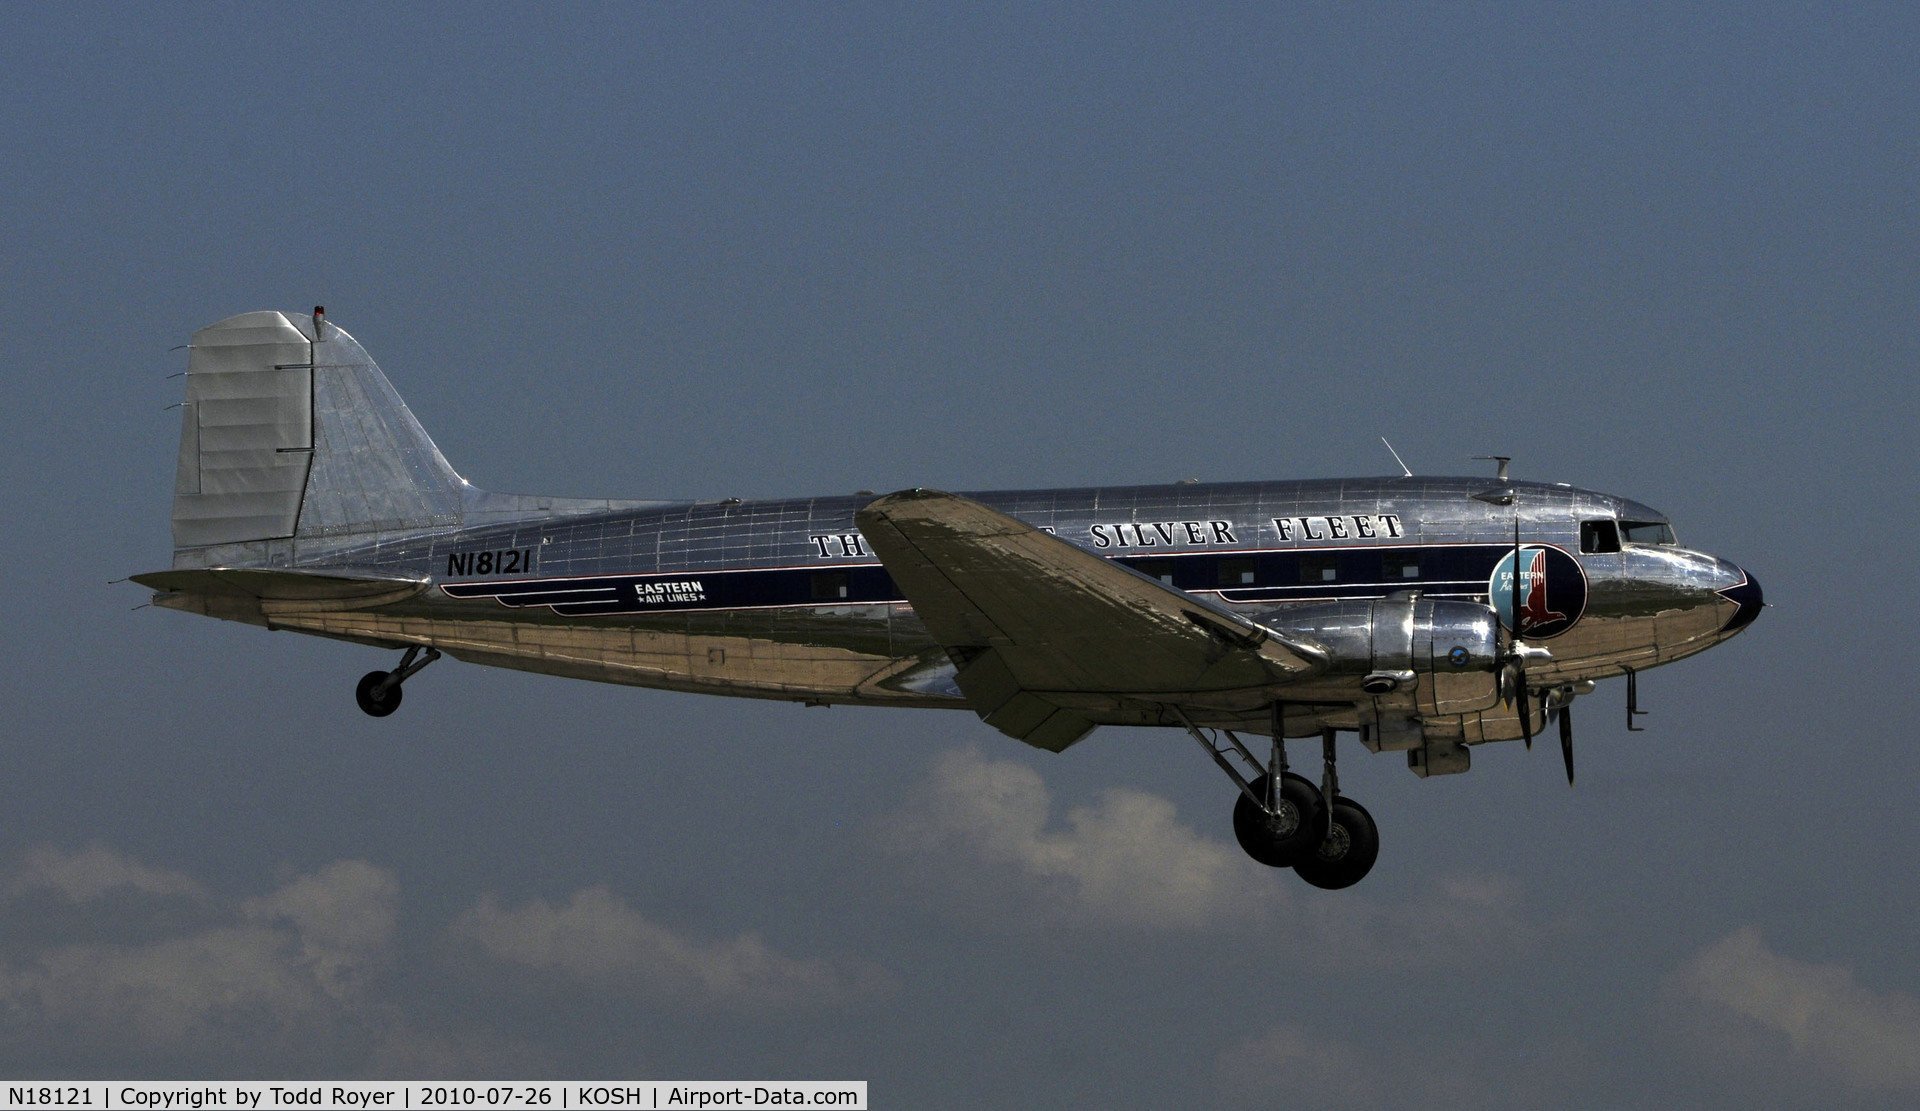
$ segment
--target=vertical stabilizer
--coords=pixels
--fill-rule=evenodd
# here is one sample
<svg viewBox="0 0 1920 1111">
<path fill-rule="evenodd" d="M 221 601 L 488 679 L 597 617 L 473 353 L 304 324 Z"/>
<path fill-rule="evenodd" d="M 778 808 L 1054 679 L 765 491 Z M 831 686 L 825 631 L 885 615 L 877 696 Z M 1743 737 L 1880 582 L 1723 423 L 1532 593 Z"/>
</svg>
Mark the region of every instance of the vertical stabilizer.
<svg viewBox="0 0 1920 1111">
<path fill-rule="evenodd" d="M 463 484 L 382 373 L 353 337 L 322 318 L 263 311 L 234 316 L 196 332 L 191 342 L 172 523 L 177 566 L 248 565 L 298 562 L 308 546 L 318 551 L 358 536 L 456 526 L 462 522 Z"/>
<path fill-rule="evenodd" d="M 321 323 L 322 337 L 317 343 L 313 385 L 315 432 L 314 462 L 296 534 L 301 537 L 336 537 L 362 533 L 412 531 L 462 523 L 462 482 L 376 364 L 350 335 L 330 323 Z"/>
</svg>

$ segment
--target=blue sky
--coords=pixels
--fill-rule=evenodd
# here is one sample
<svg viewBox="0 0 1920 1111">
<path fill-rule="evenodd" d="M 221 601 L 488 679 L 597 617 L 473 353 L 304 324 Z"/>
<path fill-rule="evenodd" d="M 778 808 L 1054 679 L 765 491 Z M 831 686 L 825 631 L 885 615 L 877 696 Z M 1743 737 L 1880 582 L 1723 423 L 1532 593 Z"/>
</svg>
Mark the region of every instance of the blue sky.
<svg viewBox="0 0 1920 1111">
<path fill-rule="evenodd" d="M 0 11 L 0 290 L 10 603 L 0 740 L 0 1074 L 866 1077 L 885 1106 L 1905 1106 L 1920 1092 L 1911 631 L 1895 614 L 1912 559 L 1920 92 L 1911 61 L 1920 21 L 1904 6 L 168 6 L 65 5 Z M 1603 488 L 1665 509 L 1685 542 L 1751 567 L 1775 604 L 1743 638 L 1645 678 L 1648 732 L 1625 734 L 1618 682 L 1581 704 L 1580 788 L 1566 789 L 1555 753 L 1489 745 L 1465 777 L 1419 782 L 1391 756 L 1344 761 L 1341 780 L 1379 819 L 1386 847 L 1364 886 L 1322 894 L 1240 860 L 1221 779 L 1178 734 L 1106 729 L 1062 756 L 1027 751 L 968 716 L 732 702 L 437 664 L 391 720 L 362 717 L 349 692 L 384 653 L 151 610 L 121 576 L 164 566 L 183 344 L 194 329 L 237 312 L 318 304 L 369 348 L 457 469 L 485 488 L 570 495 L 727 497 L 1391 473 L 1382 434 L 1422 473 L 1476 473 L 1471 454 L 1513 455 L 1515 476 Z"/>
</svg>

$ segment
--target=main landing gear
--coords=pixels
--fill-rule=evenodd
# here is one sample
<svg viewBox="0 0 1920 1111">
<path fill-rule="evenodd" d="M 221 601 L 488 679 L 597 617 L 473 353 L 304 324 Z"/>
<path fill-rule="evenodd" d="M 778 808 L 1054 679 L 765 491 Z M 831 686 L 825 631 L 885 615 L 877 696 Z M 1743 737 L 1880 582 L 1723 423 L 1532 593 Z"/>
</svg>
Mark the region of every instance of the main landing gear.
<svg viewBox="0 0 1920 1111">
<path fill-rule="evenodd" d="M 420 646 L 410 646 L 394 670 L 369 672 L 358 682 L 355 693 L 358 705 L 368 715 L 379 717 L 390 715 L 398 708 L 402 700 L 402 685 L 405 680 L 442 656 L 440 651 L 432 647 L 426 648 L 424 658 L 416 659 L 421 651 Z"/>
<path fill-rule="evenodd" d="M 1339 794 L 1335 759 L 1334 730 L 1322 730 L 1323 773 L 1320 787 L 1288 770 L 1280 704 L 1273 706 L 1273 741 L 1265 767 L 1231 730 L 1217 730 L 1230 747 L 1223 748 L 1176 709 L 1182 724 L 1241 790 L 1233 811 L 1233 829 L 1243 850 L 1256 861 L 1274 868 L 1290 867 L 1309 884 L 1325 889 L 1341 889 L 1355 884 L 1368 873 L 1378 857 L 1379 841 L 1377 827 L 1364 807 Z M 1250 779 L 1228 757 L 1235 754 L 1252 774 Z"/>
<path fill-rule="evenodd" d="M 1326 808 L 1324 823 L 1325 835 L 1317 847 L 1299 856 L 1293 865 L 1296 872 L 1311 885 L 1329 890 L 1350 887 L 1366 876 L 1377 859 L 1379 844 L 1377 828 L 1369 813 L 1356 802 L 1338 793 L 1334 729 L 1322 729 L 1323 779 L 1322 795 Z M 1276 746 L 1285 743 L 1276 738 Z"/>
</svg>

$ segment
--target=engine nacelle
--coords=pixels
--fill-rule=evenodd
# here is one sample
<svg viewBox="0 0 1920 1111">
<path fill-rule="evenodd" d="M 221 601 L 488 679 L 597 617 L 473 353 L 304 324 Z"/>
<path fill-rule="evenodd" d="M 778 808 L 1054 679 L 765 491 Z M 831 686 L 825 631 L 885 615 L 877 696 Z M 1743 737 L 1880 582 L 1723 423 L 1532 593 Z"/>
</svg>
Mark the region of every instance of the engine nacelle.
<svg viewBox="0 0 1920 1111">
<path fill-rule="evenodd" d="M 1490 606 L 1465 601 L 1423 598 L 1410 591 L 1377 600 L 1303 604 L 1264 616 L 1264 623 L 1284 633 L 1295 634 L 1323 646 L 1331 657 L 1327 677 L 1353 676 L 1388 733 L 1400 720 L 1413 715 L 1455 715 L 1487 709 L 1498 700 L 1497 668 L 1499 663 L 1498 623 Z"/>
<path fill-rule="evenodd" d="M 1357 680 L 1356 710 L 1362 743 L 1374 751 L 1406 751 L 1410 769 L 1421 777 L 1462 773 L 1470 767 L 1470 753 L 1460 736 L 1435 735 L 1422 718 L 1460 718 L 1493 708 L 1499 701 L 1497 672 L 1499 664 L 1498 622 L 1488 605 L 1449 599 L 1428 599 L 1407 591 L 1380 600 L 1305 604 L 1265 617 L 1265 624 L 1301 635 L 1326 648 L 1332 658 L 1326 678 Z"/>
</svg>

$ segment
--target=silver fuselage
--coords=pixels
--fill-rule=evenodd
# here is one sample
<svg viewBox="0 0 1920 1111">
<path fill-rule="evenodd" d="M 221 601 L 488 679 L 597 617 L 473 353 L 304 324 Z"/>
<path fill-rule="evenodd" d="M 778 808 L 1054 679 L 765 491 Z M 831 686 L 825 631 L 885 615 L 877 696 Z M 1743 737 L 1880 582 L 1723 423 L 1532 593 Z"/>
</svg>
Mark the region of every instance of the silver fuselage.
<svg viewBox="0 0 1920 1111">
<path fill-rule="evenodd" d="M 337 567 L 426 579 L 428 587 L 381 606 L 321 606 L 162 594 L 160 604 L 264 625 L 385 646 L 431 645 L 467 661 L 575 678 L 704 693 L 844 704 L 966 708 L 947 655 L 929 636 L 853 523 L 871 494 L 795 500 L 651 503 L 584 511 L 580 504 L 522 497 L 485 524 L 382 533 L 373 538 L 311 536 L 248 546 L 250 566 Z M 1552 655 L 1528 665 L 1531 685 L 1567 686 L 1685 658 L 1739 632 L 1758 610 L 1758 587 L 1733 563 L 1670 543 L 1622 543 L 1616 552 L 1582 552 L 1583 521 L 1666 522 L 1660 513 L 1625 499 L 1561 485 L 1510 483 L 1513 505 L 1476 500 L 1488 479 L 1405 477 L 990 492 L 968 496 L 1082 547 L 1234 609 L 1257 623 L 1284 626 L 1290 609 L 1313 604 L 1321 615 L 1402 592 L 1496 604 L 1504 599 L 1490 578 L 1518 539 L 1530 550 L 1557 552 L 1539 611 L 1554 618 L 1551 635 L 1528 637 Z M 1253 691 L 1197 708 L 1212 722 L 1257 729 L 1275 696 L 1311 708 L 1289 719 L 1288 733 L 1366 720 L 1357 671 L 1334 668 L 1275 691 Z M 1496 710 L 1427 724 L 1471 743 L 1519 736 L 1517 718 Z M 1102 724 L 1166 724 L 1160 708 L 1119 702 L 1094 713 Z M 1311 635 L 1324 644 L 1345 635 L 1341 621 L 1321 621 Z M 223 552 L 209 548 L 175 565 L 221 566 Z"/>
</svg>

